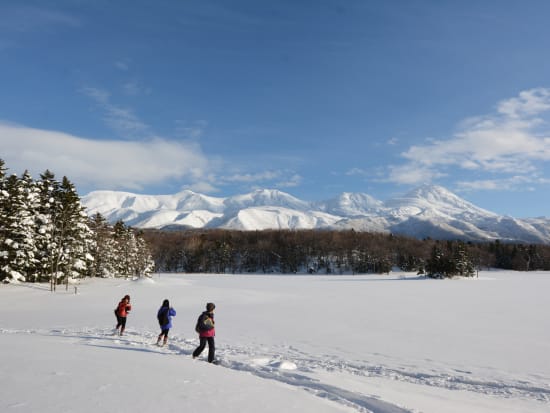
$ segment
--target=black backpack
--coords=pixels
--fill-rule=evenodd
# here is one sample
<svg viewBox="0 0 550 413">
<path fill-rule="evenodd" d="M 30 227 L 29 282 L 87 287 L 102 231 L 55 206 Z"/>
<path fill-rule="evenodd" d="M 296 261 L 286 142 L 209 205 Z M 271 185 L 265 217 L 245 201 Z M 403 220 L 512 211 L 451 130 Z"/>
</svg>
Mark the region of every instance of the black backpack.
<svg viewBox="0 0 550 413">
<path fill-rule="evenodd" d="M 167 325 L 169 321 L 168 315 L 169 313 L 169 309 L 167 306 L 166 309 L 159 311 L 158 315 L 157 316 L 160 327 L 161 326 Z"/>
<path fill-rule="evenodd" d="M 209 321 L 209 315 L 206 313 L 202 313 L 198 318 L 195 328 L 195 331 L 198 333 L 205 331 L 211 330 L 213 327 L 212 322 L 207 322 L 208 319 Z"/>
</svg>

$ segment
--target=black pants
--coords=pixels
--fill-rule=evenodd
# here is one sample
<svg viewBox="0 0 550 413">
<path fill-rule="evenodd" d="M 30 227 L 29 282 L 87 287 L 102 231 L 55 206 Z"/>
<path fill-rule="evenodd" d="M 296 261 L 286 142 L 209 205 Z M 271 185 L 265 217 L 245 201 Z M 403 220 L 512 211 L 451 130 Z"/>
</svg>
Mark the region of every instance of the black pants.
<svg viewBox="0 0 550 413">
<path fill-rule="evenodd" d="M 117 324 L 116 328 L 122 327 L 123 331 L 125 329 L 126 321 L 126 317 L 122 317 L 117 315 Z"/>
<path fill-rule="evenodd" d="M 214 337 L 200 337 L 200 343 L 198 347 L 194 350 L 193 355 L 194 358 L 198 357 L 201 354 L 205 347 L 207 342 L 209 347 L 208 356 L 208 362 L 213 362 L 215 357 L 215 344 Z"/>
</svg>

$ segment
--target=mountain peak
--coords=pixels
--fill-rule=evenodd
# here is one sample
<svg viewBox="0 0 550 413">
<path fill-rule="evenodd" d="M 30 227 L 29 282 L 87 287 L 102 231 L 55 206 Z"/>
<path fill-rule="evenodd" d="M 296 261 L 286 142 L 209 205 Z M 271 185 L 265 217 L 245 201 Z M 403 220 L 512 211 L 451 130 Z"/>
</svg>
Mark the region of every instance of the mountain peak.
<svg viewBox="0 0 550 413">
<path fill-rule="evenodd" d="M 422 199 L 430 201 L 441 202 L 448 202 L 450 201 L 454 203 L 459 199 L 461 203 L 463 202 L 467 202 L 452 192 L 445 188 L 441 186 L 435 185 L 425 184 L 408 192 L 404 197 Z"/>
<path fill-rule="evenodd" d="M 466 214 L 470 216 L 485 217 L 495 217 L 496 214 L 478 207 L 462 198 L 445 188 L 437 185 L 432 185 L 426 184 L 412 190 L 405 195 L 394 198 L 384 203 L 386 207 L 396 210 L 402 209 L 406 206 L 408 214 L 412 212 L 417 215 L 426 213 L 431 210 L 430 214 L 444 215 L 458 217 Z"/>
<path fill-rule="evenodd" d="M 309 203 L 298 199 L 289 194 L 276 189 L 258 189 L 254 191 L 246 194 L 238 195 L 227 198 L 224 203 L 229 209 L 239 209 L 256 206 L 276 206 L 300 210 L 301 211 L 309 209 Z"/>
<path fill-rule="evenodd" d="M 304 201 L 277 189 L 258 189 L 248 193 L 225 198 L 209 196 L 187 190 L 173 195 L 143 195 L 112 191 L 95 191 L 83 197 L 82 202 L 90 216 L 100 212 L 111 224 L 122 218 L 127 225 L 139 228 L 191 227 L 196 228 L 228 228 L 252 230 L 271 229 L 326 229 L 388 232 L 422 238 L 436 234 L 441 239 L 489 240 L 498 239 L 534 243 L 550 243 L 550 220 L 511 220 L 480 208 L 461 198 L 445 188 L 437 185 L 423 185 L 402 196 L 383 202 L 377 200 L 368 194 L 345 192 L 330 200 L 313 203 Z"/>
</svg>

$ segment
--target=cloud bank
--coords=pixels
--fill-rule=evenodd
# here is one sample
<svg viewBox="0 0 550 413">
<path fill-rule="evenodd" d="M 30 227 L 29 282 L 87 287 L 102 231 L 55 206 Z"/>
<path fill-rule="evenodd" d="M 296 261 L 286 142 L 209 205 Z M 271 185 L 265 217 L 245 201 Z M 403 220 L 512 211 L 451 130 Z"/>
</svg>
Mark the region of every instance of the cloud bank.
<svg viewBox="0 0 550 413">
<path fill-rule="evenodd" d="M 139 190 L 148 185 L 161 183 L 171 180 L 185 179 L 200 187 L 201 182 L 208 179 L 212 161 L 208 160 L 196 144 L 171 141 L 157 137 L 142 141 L 91 140 L 56 131 L 42 130 L 0 122 L 0 158 L 4 160 L 10 172 L 19 174 L 27 168 L 35 178 L 47 169 L 55 173 L 56 177 L 67 176 L 78 187 L 90 187 L 94 188 Z"/>
<path fill-rule="evenodd" d="M 538 183 L 546 181 L 541 177 L 540 162 L 550 161 L 550 130 L 544 117 L 550 110 L 550 89 L 538 88 L 521 92 L 517 97 L 498 102 L 495 114 L 464 120 L 452 138 L 445 140 L 433 140 L 425 145 L 413 146 L 400 155 L 406 160 L 405 164 L 391 166 L 388 181 L 404 184 L 416 184 L 431 181 L 449 174 L 450 168 L 459 168 L 465 171 L 488 173 L 500 178 L 475 182 L 462 182 L 458 185 L 464 188 L 478 188 L 491 189 L 499 187 L 498 182 L 510 185 L 522 185 L 528 182 Z"/>
</svg>

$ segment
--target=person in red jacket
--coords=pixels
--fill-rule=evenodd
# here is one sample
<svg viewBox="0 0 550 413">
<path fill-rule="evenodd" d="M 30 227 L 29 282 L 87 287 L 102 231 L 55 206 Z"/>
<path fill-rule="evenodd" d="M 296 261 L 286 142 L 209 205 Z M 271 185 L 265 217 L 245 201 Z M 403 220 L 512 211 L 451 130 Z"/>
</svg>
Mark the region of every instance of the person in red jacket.
<svg viewBox="0 0 550 413">
<path fill-rule="evenodd" d="M 130 297 L 129 295 L 125 295 L 119 303 L 115 312 L 117 319 L 116 331 L 121 337 L 123 334 L 125 329 L 126 323 L 126 319 L 128 314 L 131 310 Z"/>
<path fill-rule="evenodd" d="M 199 334 L 200 345 L 192 353 L 194 359 L 200 355 L 208 342 L 209 349 L 208 354 L 208 362 L 211 363 L 215 361 L 215 341 L 214 343 L 215 332 L 214 311 L 215 307 L 215 303 L 207 303 L 206 310 L 199 317 L 197 321 L 196 330 Z"/>
</svg>

